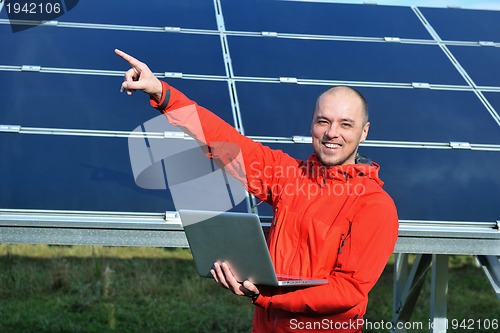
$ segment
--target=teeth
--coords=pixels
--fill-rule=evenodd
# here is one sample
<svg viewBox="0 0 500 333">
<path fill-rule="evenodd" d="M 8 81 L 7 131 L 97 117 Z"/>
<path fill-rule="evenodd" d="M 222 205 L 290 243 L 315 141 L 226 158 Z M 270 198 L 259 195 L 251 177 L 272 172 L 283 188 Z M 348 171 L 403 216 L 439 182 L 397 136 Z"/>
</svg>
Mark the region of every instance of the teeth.
<svg viewBox="0 0 500 333">
<path fill-rule="evenodd" d="M 341 146 L 337 144 L 325 143 L 325 145 L 326 147 L 331 149 L 338 148 Z"/>
</svg>

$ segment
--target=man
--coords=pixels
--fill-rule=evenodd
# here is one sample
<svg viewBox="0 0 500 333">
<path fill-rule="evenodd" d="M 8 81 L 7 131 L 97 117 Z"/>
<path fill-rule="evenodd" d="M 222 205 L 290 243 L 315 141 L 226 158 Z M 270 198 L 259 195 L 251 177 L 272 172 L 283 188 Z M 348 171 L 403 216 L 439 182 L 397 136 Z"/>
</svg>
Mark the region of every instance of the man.
<svg viewBox="0 0 500 333">
<path fill-rule="evenodd" d="M 226 263 L 214 263 L 212 274 L 217 283 L 237 295 L 250 297 L 256 306 L 253 323 L 255 332 L 323 331 L 360 332 L 368 300 L 368 293 L 375 284 L 394 248 L 398 232 L 398 218 L 393 201 L 382 188 L 383 183 L 378 177 L 379 166 L 375 163 L 355 164 L 359 143 L 365 140 L 369 130 L 368 112 L 364 98 L 354 89 L 342 86 L 329 89 L 318 98 L 312 119 L 311 132 L 314 152 L 307 161 L 299 161 L 280 151 L 273 150 L 242 135 L 214 114 L 200 106 L 166 83 L 158 80 L 146 65 L 117 49 L 115 53 L 128 62 L 132 68 L 126 72 L 121 89 L 129 94 L 139 89 L 150 95 L 151 105 L 164 113 L 172 124 L 180 127 L 211 149 L 209 156 L 224 156 L 224 143 L 236 145 L 243 156 L 244 164 L 236 174 L 244 170 L 244 184 L 249 192 L 273 206 L 274 214 L 269 236 L 268 245 L 277 274 L 303 276 L 328 279 L 328 284 L 309 287 L 284 288 L 257 286 L 248 281 L 239 284 Z"/>
</svg>

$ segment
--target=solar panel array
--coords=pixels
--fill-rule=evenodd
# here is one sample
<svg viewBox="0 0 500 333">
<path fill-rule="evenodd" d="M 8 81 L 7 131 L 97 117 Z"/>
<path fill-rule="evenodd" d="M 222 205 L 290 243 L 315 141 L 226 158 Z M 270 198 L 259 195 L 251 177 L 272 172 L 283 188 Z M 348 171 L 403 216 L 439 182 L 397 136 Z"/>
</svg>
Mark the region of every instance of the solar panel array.
<svg viewBox="0 0 500 333">
<path fill-rule="evenodd" d="M 494 221 L 499 220 L 500 156 L 500 12 L 477 10 L 263 0 L 148 1 L 134 2 L 85 0 L 55 21 L 13 33 L 4 9 L 0 14 L 0 125 L 1 176 L 0 208 L 99 211 L 160 212 L 175 210 L 169 190 L 145 190 L 135 184 L 131 168 L 126 134 L 157 115 L 143 93 L 129 97 L 118 92 L 127 65 L 113 54 L 113 49 L 119 48 L 146 62 L 155 74 L 220 116 L 245 134 L 301 159 L 307 158 L 312 151 L 309 139 L 310 119 L 317 96 L 332 85 L 345 84 L 355 87 L 364 94 L 369 104 L 371 126 L 367 141 L 359 151 L 380 164 L 385 187 L 395 200 L 401 220 Z M 258 207 L 260 215 L 272 214 L 265 204 Z"/>
</svg>

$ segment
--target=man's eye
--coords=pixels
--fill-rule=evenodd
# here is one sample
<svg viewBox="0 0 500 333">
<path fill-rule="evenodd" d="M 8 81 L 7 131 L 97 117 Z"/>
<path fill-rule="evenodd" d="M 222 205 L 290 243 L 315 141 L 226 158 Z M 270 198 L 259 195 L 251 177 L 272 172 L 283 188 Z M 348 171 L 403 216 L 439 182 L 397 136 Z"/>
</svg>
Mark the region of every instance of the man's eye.
<svg viewBox="0 0 500 333">
<path fill-rule="evenodd" d="M 345 128 L 351 128 L 352 126 L 352 124 L 348 123 L 342 123 L 342 126 Z"/>
</svg>

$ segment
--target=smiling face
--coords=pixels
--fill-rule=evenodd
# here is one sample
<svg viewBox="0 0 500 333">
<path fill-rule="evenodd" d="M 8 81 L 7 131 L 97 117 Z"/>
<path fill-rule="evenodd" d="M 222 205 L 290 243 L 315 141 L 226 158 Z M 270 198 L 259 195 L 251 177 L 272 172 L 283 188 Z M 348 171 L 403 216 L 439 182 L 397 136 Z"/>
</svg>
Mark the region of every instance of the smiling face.
<svg viewBox="0 0 500 333">
<path fill-rule="evenodd" d="M 324 165 L 329 166 L 349 164 L 354 164 L 358 146 L 360 142 L 363 142 L 366 138 L 370 124 L 367 120 L 367 112 L 363 101 L 357 93 L 350 88 L 341 86 L 333 88 L 322 94 L 318 99 L 314 113 L 311 128 L 312 141 L 313 147 L 319 159 Z"/>
</svg>

